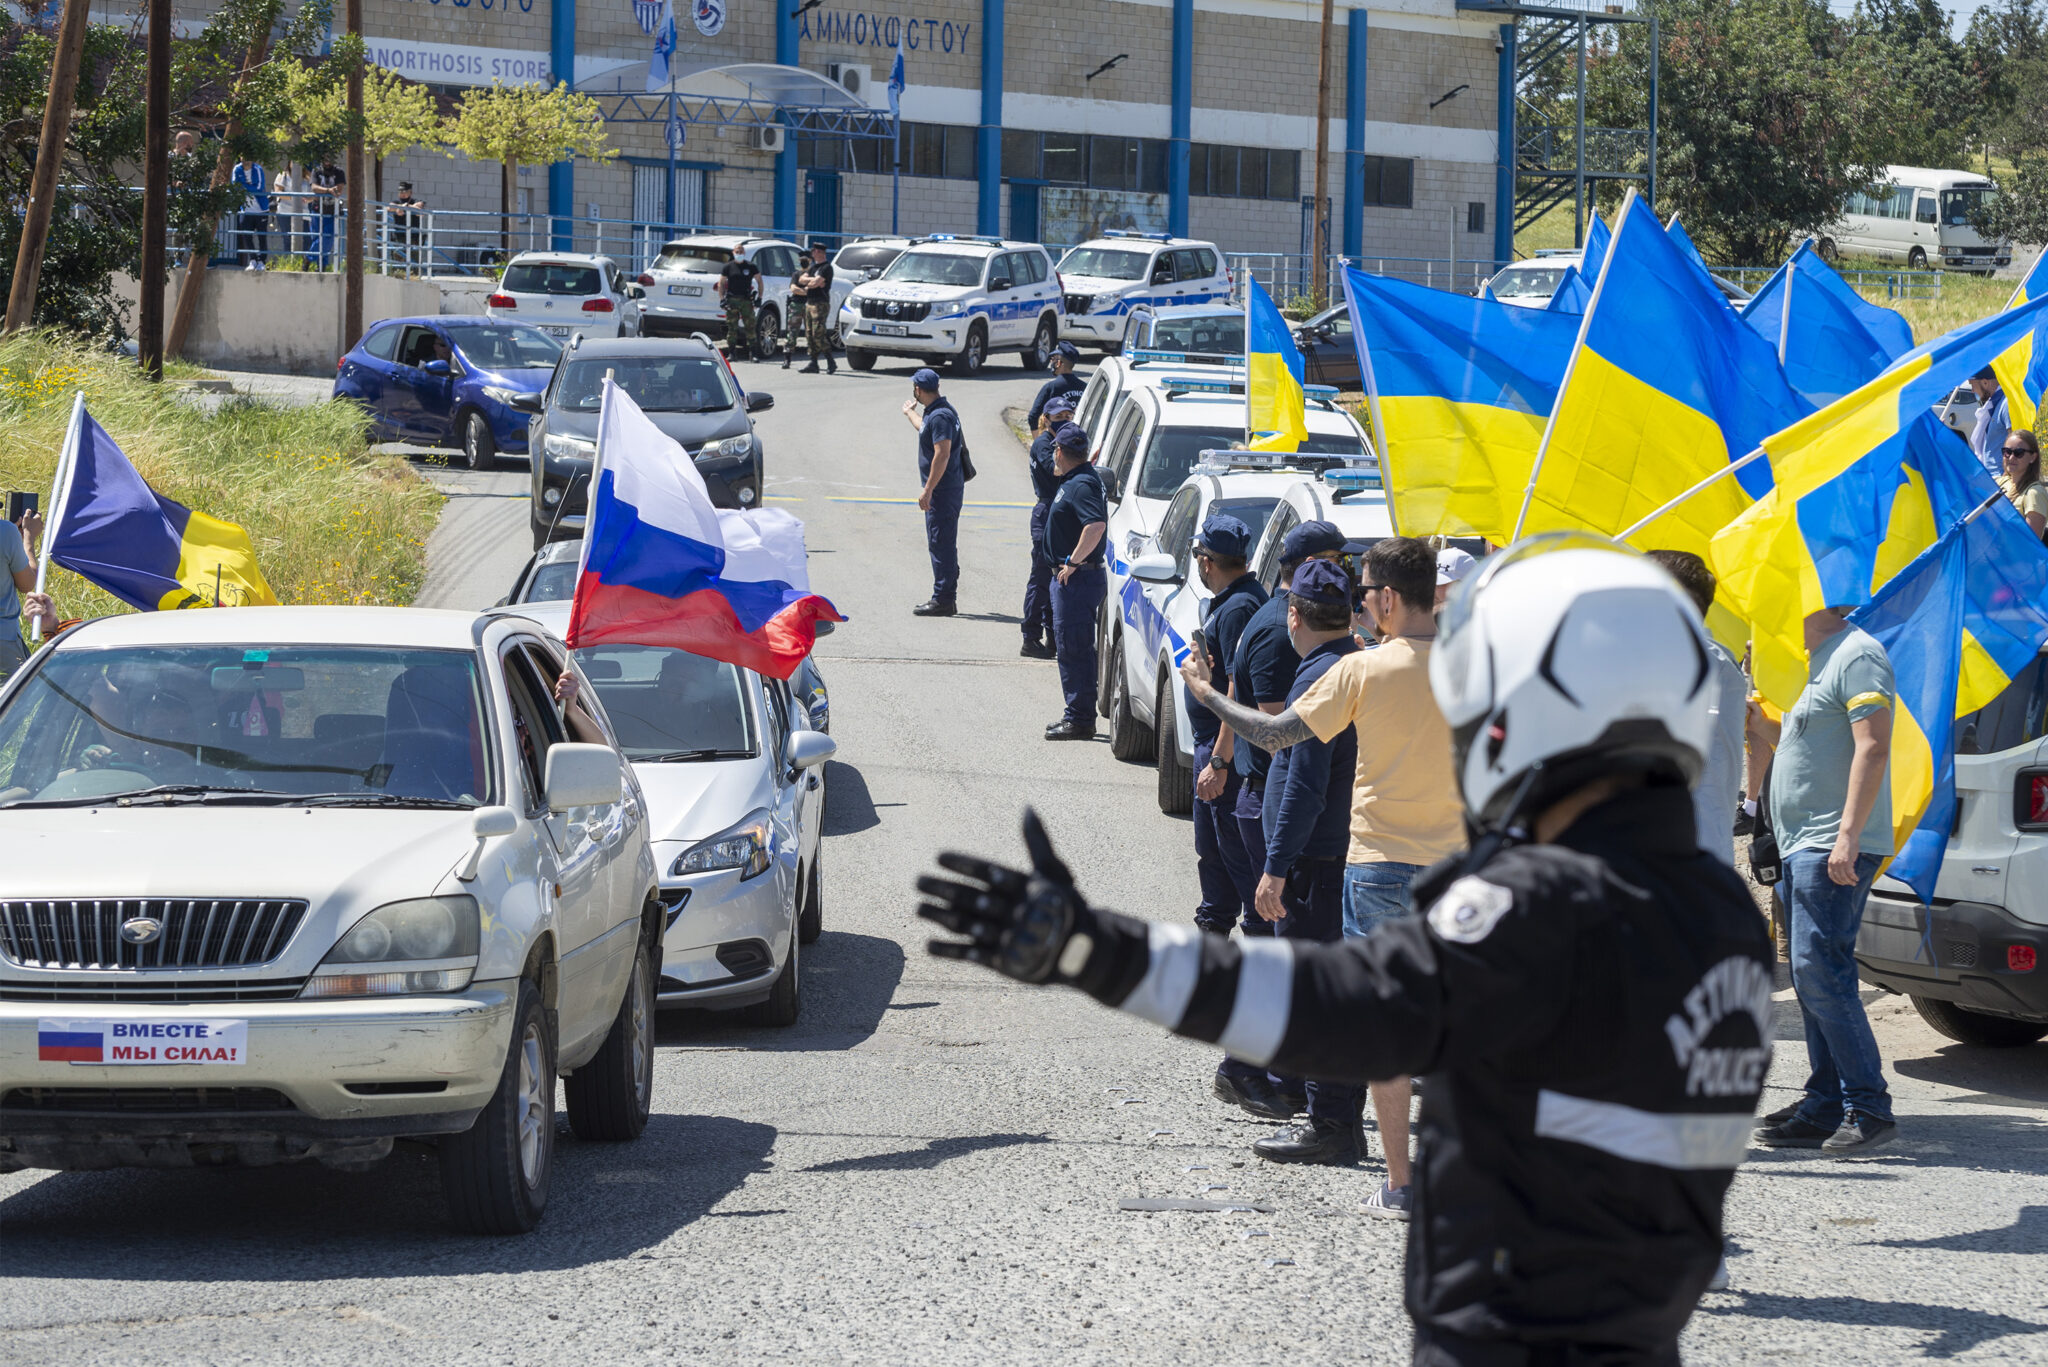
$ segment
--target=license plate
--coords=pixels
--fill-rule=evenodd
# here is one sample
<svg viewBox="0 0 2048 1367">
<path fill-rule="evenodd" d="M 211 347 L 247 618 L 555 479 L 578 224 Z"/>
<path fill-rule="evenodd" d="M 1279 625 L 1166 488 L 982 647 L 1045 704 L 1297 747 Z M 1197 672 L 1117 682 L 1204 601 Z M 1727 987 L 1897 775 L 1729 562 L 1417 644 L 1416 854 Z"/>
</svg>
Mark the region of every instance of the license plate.
<svg viewBox="0 0 2048 1367">
<path fill-rule="evenodd" d="M 703 287 L 687 285 L 672 285 L 668 286 L 669 295 L 686 296 L 701 296 L 703 292 Z"/>
<path fill-rule="evenodd" d="M 573 329 L 566 326 L 542 325 L 541 330 L 548 335 L 558 337 L 568 337 Z"/>
<path fill-rule="evenodd" d="M 177 1065 L 238 1066 L 247 1063 L 247 1020 L 191 1018 L 154 1019 L 43 1018 L 38 1021 L 38 1061 L 97 1066 Z"/>
<path fill-rule="evenodd" d="M 897 324 L 876 324 L 873 330 L 877 335 L 894 336 L 908 336 L 908 331 L 907 325 Z"/>
</svg>

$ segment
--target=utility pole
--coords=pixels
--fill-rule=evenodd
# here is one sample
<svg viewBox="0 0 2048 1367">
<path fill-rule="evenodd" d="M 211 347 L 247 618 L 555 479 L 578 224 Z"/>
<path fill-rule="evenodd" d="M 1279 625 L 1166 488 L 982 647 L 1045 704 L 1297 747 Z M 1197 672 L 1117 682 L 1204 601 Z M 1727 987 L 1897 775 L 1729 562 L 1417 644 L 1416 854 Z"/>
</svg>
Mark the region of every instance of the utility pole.
<svg viewBox="0 0 2048 1367">
<path fill-rule="evenodd" d="M 169 149 L 169 93 L 172 8 L 170 0 L 149 0 L 146 62 L 145 127 L 139 285 L 138 358 L 147 378 L 160 380 L 164 356 L 164 298 L 166 290 L 166 268 Z"/>
<path fill-rule="evenodd" d="M 1318 59 L 1318 74 L 1312 227 L 1312 253 L 1309 294 L 1320 309 L 1324 299 L 1327 247 L 1327 217 L 1324 210 L 1329 146 L 1328 113 L 1330 77 L 1330 43 L 1334 17 L 1334 0 L 1323 0 Z"/>
<path fill-rule="evenodd" d="M 361 127 L 364 105 L 362 62 L 358 60 L 350 68 L 347 81 L 347 106 L 355 130 L 347 147 L 345 268 L 342 348 L 347 351 L 361 338 L 363 327 L 362 311 L 365 201 L 363 181 L 364 157 Z M 363 29 L 362 0 L 346 0 L 345 19 L 347 34 L 360 40 Z"/>
<path fill-rule="evenodd" d="M 43 257 L 73 108 L 83 46 L 88 26 L 88 0 L 69 0 L 60 23 L 35 166 L 4 321 L 4 331 L 12 332 L 31 324 Z"/>
</svg>

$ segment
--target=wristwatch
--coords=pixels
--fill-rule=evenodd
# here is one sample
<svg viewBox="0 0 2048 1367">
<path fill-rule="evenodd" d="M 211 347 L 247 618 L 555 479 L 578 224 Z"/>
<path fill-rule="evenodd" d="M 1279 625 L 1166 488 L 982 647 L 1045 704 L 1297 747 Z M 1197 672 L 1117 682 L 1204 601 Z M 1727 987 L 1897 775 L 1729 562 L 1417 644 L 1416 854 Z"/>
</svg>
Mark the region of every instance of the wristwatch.
<svg viewBox="0 0 2048 1367">
<path fill-rule="evenodd" d="M 1207 762 L 1208 767 L 1220 771 L 1230 768 L 1231 761 L 1212 755 Z"/>
</svg>

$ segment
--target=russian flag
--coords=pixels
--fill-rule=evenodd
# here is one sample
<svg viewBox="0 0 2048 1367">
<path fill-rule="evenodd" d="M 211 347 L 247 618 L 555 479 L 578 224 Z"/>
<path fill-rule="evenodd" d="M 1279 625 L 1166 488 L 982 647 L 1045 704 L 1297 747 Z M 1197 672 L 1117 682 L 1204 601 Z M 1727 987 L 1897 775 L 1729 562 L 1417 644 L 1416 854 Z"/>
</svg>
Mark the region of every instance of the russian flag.
<svg viewBox="0 0 2048 1367">
<path fill-rule="evenodd" d="M 625 392 L 606 379 L 599 427 L 595 482 L 585 528 L 584 558 L 573 597 L 567 636 L 571 648 L 612 642 L 671 647 L 786 680 L 814 646 L 816 621 L 845 621 L 831 603 L 809 591 L 802 521 L 782 510 L 737 511 L 714 508 L 701 476 L 683 448 L 654 425 Z"/>
<path fill-rule="evenodd" d="M 61 1023 L 43 1022 L 38 1031 L 38 1061 L 45 1062 L 99 1063 L 104 1061 L 103 1050 L 103 1032 L 61 1028 Z"/>
</svg>

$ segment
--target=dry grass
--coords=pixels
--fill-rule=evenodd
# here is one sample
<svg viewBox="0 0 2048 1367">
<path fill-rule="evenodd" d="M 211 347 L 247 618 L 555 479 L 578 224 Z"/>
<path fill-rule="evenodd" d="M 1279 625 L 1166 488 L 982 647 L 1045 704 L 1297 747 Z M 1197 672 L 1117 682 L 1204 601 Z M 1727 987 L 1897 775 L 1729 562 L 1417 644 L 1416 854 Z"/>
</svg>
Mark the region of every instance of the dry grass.
<svg viewBox="0 0 2048 1367">
<path fill-rule="evenodd" d="M 363 416 L 350 405 L 330 403 L 290 408 L 237 399 L 208 415 L 168 385 L 150 384 L 130 362 L 43 332 L 0 340 L 0 488 L 41 490 L 47 508 L 57 459 L 75 394 L 83 389 L 88 411 L 105 428 L 155 490 L 194 509 L 241 525 L 251 534 L 261 569 L 282 603 L 408 605 L 423 579 L 426 541 L 443 500 L 400 459 L 368 454 Z M 52 566 L 51 587 L 64 616 L 125 612 L 128 607 L 64 569 Z"/>
</svg>

